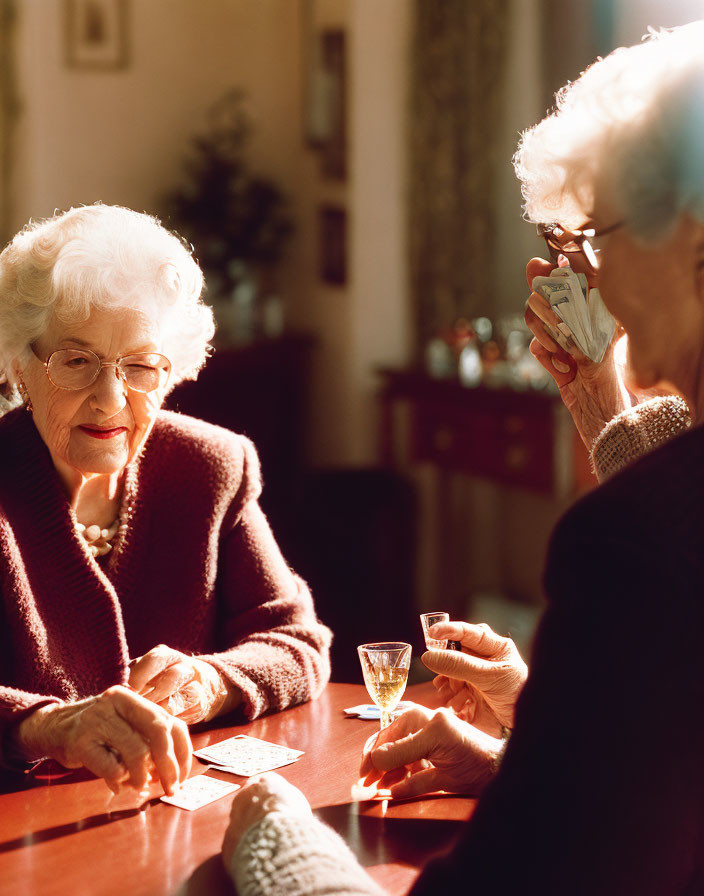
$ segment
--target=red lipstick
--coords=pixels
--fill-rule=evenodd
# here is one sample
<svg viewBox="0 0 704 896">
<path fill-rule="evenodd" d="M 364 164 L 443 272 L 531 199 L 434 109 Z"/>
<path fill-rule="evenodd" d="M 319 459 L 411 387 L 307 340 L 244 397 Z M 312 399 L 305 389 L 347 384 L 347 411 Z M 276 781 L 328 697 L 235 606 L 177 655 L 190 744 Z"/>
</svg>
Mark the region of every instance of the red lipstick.
<svg viewBox="0 0 704 896">
<path fill-rule="evenodd" d="M 101 429 L 85 425 L 80 425 L 79 428 L 86 434 L 98 439 L 110 439 L 126 431 L 127 427 L 120 427 L 105 429 Z"/>
</svg>

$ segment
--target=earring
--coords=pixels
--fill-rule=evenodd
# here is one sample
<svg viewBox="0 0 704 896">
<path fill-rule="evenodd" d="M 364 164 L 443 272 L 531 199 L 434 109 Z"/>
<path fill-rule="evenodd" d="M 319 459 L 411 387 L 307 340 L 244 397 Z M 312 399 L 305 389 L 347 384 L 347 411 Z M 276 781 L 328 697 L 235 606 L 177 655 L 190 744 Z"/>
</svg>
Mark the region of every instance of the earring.
<svg viewBox="0 0 704 896">
<path fill-rule="evenodd" d="M 30 413 L 33 412 L 33 406 L 27 389 L 25 384 L 20 376 L 17 389 L 24 404 L 26 408 Z"/>
</svg>

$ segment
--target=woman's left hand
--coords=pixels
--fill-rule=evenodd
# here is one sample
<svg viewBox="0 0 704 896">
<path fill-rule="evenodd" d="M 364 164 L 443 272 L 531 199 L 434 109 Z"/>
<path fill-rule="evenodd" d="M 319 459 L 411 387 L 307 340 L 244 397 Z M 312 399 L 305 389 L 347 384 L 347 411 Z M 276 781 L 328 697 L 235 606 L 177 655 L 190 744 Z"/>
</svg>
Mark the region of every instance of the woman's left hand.
<svg viewBox="0 0 704 896">
<path fill-rule="evenodd" d="M 402 799 L 439 791 L 476 795 L 480 793 L 495 773 L 495 762 L 502 748 L 502 741 L 487 734 L 457 717 L 455 713 L 446 708 L 431 710 L 423 706 L 415 705 L 395 719 L 391 724 L 369 739 L 364 748 L 360 771 L 365 788 L 376 784 L 377 789 L 388 790 L 393 799 Z"/>
<path fill-rule="evenodd" d="M 268 773 L 249 781 L 236 793 L 232 805 L 229 825 L 225 834 L 222 850 L 223 860 L 228 871 L 234 853 L 242 837 L 248 829 L 263 819 L 271 811 L 284 811 L 306 816 L 312 816 L 311 808 L 306 798 L 297 788 L 276 773 Z"/>
<path fill-rule="evenodd" d="M 158 645 L 142 656 L 130 662 L 129 685 L 142 696 L 160 706 L 189 725 L 208 720 L 234 706 L 228 685 L 214 667 L 206 662 L 182 653 L 165 645 Z"/>
</svg>

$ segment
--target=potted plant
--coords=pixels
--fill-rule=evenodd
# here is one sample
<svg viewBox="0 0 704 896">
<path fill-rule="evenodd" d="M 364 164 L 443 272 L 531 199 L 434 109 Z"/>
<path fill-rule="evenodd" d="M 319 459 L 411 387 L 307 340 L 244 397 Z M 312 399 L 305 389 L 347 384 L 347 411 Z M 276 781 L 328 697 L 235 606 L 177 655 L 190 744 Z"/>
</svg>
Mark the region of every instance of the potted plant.
<svg viewBox="0 0 704 896">
<path fill-rule="evenodd" d="M 275 183 L 251 171 L 246 155 L 251 133 L 251 123 L 244 107 L 244 91 L 233 88 L 210 108 L 207 129 L 193 138 L 193 145 L 185 164 L 186 177 L 184 185 L 166 197 L 167 213 L 175 229 L 192 243 L 205 274 L 209 296 L 220 322 L 236 342 L 246 341 L 256 335 L 257 317 L 260 286 L 271 287 L 271 274 L 280 260 L 293 228 L 287 198 Z"/>
</svg>

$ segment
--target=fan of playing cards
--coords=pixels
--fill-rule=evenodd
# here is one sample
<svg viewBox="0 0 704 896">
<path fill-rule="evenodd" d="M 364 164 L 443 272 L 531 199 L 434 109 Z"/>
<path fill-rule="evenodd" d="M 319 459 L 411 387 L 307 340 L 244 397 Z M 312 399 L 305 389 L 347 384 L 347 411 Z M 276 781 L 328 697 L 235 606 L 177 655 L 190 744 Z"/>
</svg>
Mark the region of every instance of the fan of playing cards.
<svg viewBox="0 0 704 896">
<path fill-rule="evenodd" d="M 559 267 L 552 270 L 549 276 L 537 276 L 533 279 L 532 288 L 546 298 L 555 312 L 569 328 L 578 347 L 588 358 L 597 363 L 601 361 L 613 337 L 616 327 L 616 322 L 606 308 L 597 288 L 589 288 L 585 274 L 577 274 L 569 267 Z"/>
</svg>

